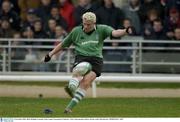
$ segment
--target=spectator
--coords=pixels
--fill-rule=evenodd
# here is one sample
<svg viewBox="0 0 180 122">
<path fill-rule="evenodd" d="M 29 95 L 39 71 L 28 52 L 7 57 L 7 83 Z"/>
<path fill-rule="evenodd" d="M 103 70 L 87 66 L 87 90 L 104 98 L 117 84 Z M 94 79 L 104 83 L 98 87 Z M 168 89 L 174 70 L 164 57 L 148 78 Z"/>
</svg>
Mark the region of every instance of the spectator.
<svg viewBox="0 0 180 122">
<path fill-rule="evenodd" d="M 5 18 L 2 18 L 1 22 L 0 35 L 1 38 L 12 38 L 14 33 L 14 30 L 12 29 L 8 18 L 4 17 Z"/>
<path fill-rule="evenodd" d="M 167 17 L 165 21 L 166 29 L 166 34 L 168 38 L 169 39 L 173 39 L 174 37 L 174 30 L 176 27 L 180 27 L 180 14 L 176 8 L 171 8 L 169 12 L 169 16 Z"/>
<path fill-rule="evenodd" d="M 37 20 L 37 18 L 36 14 L 35 9 L 29 9 L 26 17 L 26 20 L 22 22 L 21 27 L 22 30 L 26 29 L 27 27 L 31 27 L 32 28 L 34 24 L 35 20 Z"/>
<path fill-rule="evenodd" d="M 67 29 L 67 23 L 65 19 L 63 18 L 59 12 L 59 7 L 55 5 L 53 5 L 51 9 L 49 18 L 52 19 L 56 20 L 57 25 L 58 25 L 62 26 L 66 31 Z"/>
<path fill-rule="evenodd" d="M 143 26 L 143 34 L 145 39 L 148 39 L 149 35 L 150 36 L 153 29 L 153 24 L 154 20 L 158 19 L 158 15 L 157 10 L 153 9 L 149 10 L 149 12 L 147 14 L 147 18 L 145 24 Z"/>
<path fill-rule="evenodd" d="M 125 18 L 123 21 L 123 28 L 127 28 L 131 26 L 132 28 L 132 25 L 133 27 L 132 22 L 130 18 Z M 137 34 L 136 33 L 136 29 L 133 34 L 130 35 L 132 36 L 136 36 Z"/>
<path fill-rule="evenodd" d="M 67 34 L 65 30 L 60 26 L 56 26 L 55 31 L 55 38 L 62 41 L 65 37 Z"/>
<path fill-rule="evenodd" d="M 134 26 L 137 34 L 140 35 L 141 33 L 141 27 L 142 29 L 141 24 L 140 17 L 139 17 L 141 12 L 143 11 L 140 11 L 141 3 L 140 5 L 140 0 L 129 0 L 129 4 L 128 5 L 123 7 L 123 11 L 125 15 L 125 17 L 131 19 L 132 26 Z"/>
<path fill-rule="evenodd" d="M 130 61 L 131 60 L 132 50 L 122 50 L 122 54 L 123 52 L 125 56 L 122 58 L 123 60 Z M 123 21 L 123 27 L 125 28 L 132 27 L 132 24 L 131 19 L 127 18 L 126 17 Z M 132 46 L 132 44 L 130 43 L 122 43 L 121 46 Z M 136 36 L 136 33 L 132 33 L 134 34 L 131 34 L 131 36 Z"/>
<path fill-rule="evenodd" d="M 10 1 L 3 1 L 1 10 L 0 11 L 0 19 L 2 19 L 4 17 L 8 18 L 8 20 L 12 28 L 18 31 L 19 29 L 20 31 L 20 25 L 19 27 L 20 23 L 20 19 L 17 13 L 11 9 L 11 5 Z"/>
<path fill-rule="evenodd" d="M 132 24 L 131 19 L 127 18 L 126 17 L 123 21 L 123 27 L 125 28 L 129 28 L 127 27 L 132 26 Z"/>
<path fill-rule="evenodd" d="M 75 8 L 71 1 L 72 0 L 59 0 L 60 6 L 60 13 L 62 17 L 66 20 L 68 26 L 67 30 L 69 33 L 74 26 L 75 26 L 75 22 L 73 14 L 74 14 L 74 10 Z"/>
<path fill-rule="evenodd" d="M 51 18 L 48 22 L 48 28 L 46 32 L 49 37 L 49 38 L 54 39 L 55 39 L 55 29 L 57 25 L 56 20 L 52 19 Z"/>
<path fill-rule="evenodd" d="M 118 28 L 122 28 L 122 22 L 124 18 L 123 13 L 119 8 L 115 7 L 113 1 L 111 0 L 103 0 L 102 3 L 102 7 L 98 8 L 100 9 L 97 9 L 96 13 L 97 17 L 97 23 L 101 24 L 105 24 L 111 26 L 116 29 Z"/>
<path fill-rule="evenodd" d="M 146 38 L 144 39 L 151 40 L 166 40 L 167 39 L 165 31 L 163 25 L 162 21 L 159 19 L 157 19 L 153 21 L 153 27 L 151 33 L 150 31 L 150 35 L 146 36 Z M 169 46 L 167 44 L 159 43 L 151 43 L 153 44 L 149 43 L 148 42 L 147 46 L 153 46 L 164 47 Z"/>
<path fill-rule="evenodd" d="M 65 37 L 67 34 L 64 29 L 60 26 L 56 26 L 55 35 L 57 36 L 55 37 L 57 40 L 54 44 L 55 46 L 59 44 Z M 67 59 L 67 52 L 65 51 L 61 52 L 60 54 L 60 52 L 56 54 L 52 57 L 53 60 L 63 62 L 61 61 L 66 61 Z M 57 63 L 55 67 L 51 66 L 53 68 L 51 69 L 56 69 L 56 71 L 66 71 L 67 68 L 65 64 L 64 66 L 64 63 L 60 64 L 62 63 Z"/>
<path fill-rule="evenodd" d="M 11 58 L 14 59 L 24 59 L 23 55 L 21 53 L 21 48 L 13 48 L 11 54 Z M 18 46 L 22 44 L 23 46 L 23 41 L 21 41 L 17 40 L 21 38 L 21 34 L 19 32 L 15 32 L 13 35 L 13 38 L 16 39 L 12 41 L 12 46 Z"/>
<path fill-rule="evenodd" d="M 26 27 L 23 32 L 23 38 L 32 39 L 34 38 L 34 33 L 32 27 L 28 26 L 30 27 Z M 33 45 L 35 43 L 33 42 L 29 41 L 31 42 L 25 42 L 25 44 L 29 45 Z"/>
<path fill-rule="evenodd" d="M 22 65 L 22 68 L 29 71 L 38 71 L 39 70 L 39 66 L 36 64 L 38 60 L 37 52 L 32 49 L 33 48 L 28 48 L 27 51 L 27 55 L 26 53 L 25 58 L 26 64 Z"/>
<path fill-rule="evenodd" d="M 180 11 L 180 0 L 161 0 L 161 4 L 165 7 L 165 10 L 166 14 L 165 12 L 166 16 L 168 16 L 170 9 L 174 7 L 177 8 L 178 11 Z"/>
<path fill-rule="evenodd" d="M 179 40 L 180 42 L 180 27 L 177 27 L 174 31 L 174 36 L 175 34 L 174 38 L 175 36 L 175 40 Z"/>
<path fill-rule="evenodd" d="M 23 67 L 21 68 L 29 71 L 40 71 L 40 72 L 44 71 L 48 71 L 50 69 L 49 65 L 46 65 L 42 63 L 37 62 L 40 60 L 38 56 L 38 50 L 35 50 L 31 48 L 29 48 L 28 47 L 27 52 L 25 56 L 25 60 L 27 63 L 20 67 Z"/>
<path fill-rule="evenodd" d="M 28 63 L 21 66 L 21 70 L 26 69 L 24 70 L 33 71 L 46 71 L 49 69 L 47 68 L 48 66 L 43 65 L 45 64 L 37 64 L 39 59 L 38 58 L 38 53 L 39 49 L 37 48 L 29 48 L 28 47 L 27 52 L 25 56 L 25 61 Z M 32 28 L 31 27 L 27 27 L 24 32 L 23 35 L 25 38 L 32 39 L 34 38 L 34 33 Z M 41 42 L 35 42 L 29 41 L 31 42 L 27 42 L 24 44 L 31 46 L 35 45 L 36 46 L 41 45 Z"/>
<path fill-rule="evenodd" d="M 78 0 L 78 4 L 74 11 L 74 15 L 75 23 L 76 26 L 81 24 L 82 23 L 81 20 L 82 15 L 86 12 L 95 12 L 97 8 L 96 8 L 94 4 L 91 3 L 91 0 Z"/>
<path fill-rule="evenodd" d="M 162 21 L 159 19 L 157 19 L 153 21 L 153 29 L 151 35 L 150 34 L 149 39 L 158 40 L 166 40 L 167 39 L 166 36 Z"/>
<path fill-rule="evenodd" d="M 23 33 L 23 36 L 28 39 L 34 39 L 35 37 L 35 32 L 34 32 L 32 27 L 27 27 Z M 38 41 L 37 42 L 35 41 L 29 41 L 31 42 L 26 42 L 27 45 L 37 45 L 35 46 L 39 45 L 42 45 L 42 43 Z"/>
<path fill-rule="evenodd" d="M 37 60 L 37 54 L 34 52 L 33 52 L 31 48 L 26 49 L 28 50 L 28 52 L 25 56 L 25 60 L 28 62 L 36 62 Z"/>
<path fill-rule="evenodd" d="M 41 38 L 39 39 L 47 38 L 48 37 L 43 28 L 43 24 L 41 20 L 39 19 L 35 21 L 33 26 L 34 32 L 34 38 Z"/>
<path fill-rule="evenodd" d="M 175 40 L 180 41 L 180 27 L 176 27 L 178 28 L 175 28 L 174 32 L 174 36 L 173 40 Z M 180 43 L 170 43 L 170 45 L 169 43 L 170 47 L 178 47 L 179 48 L 180 47 Z M 169 51 L 174 53 L 175 51 L 176 53 L 179 52 L 180 52 L 180 50 L 175 50 L 173 51 Z"/>
<path fill-rule="evenodd" d="M 22 21 L 25 21 L 27 18 L 26 17 L 28 13 L 28 10 L 31 9 L 37 9 L 40 5 L 40 0 L 18 0 L 18 4 L 20 8 L 20 16 Z"/>
<path fill-rule="evenodd" d="M 50 16 L 50 13 L 52 5 L 52 1 L 50 0 L 41 0 L 41 4 L 39 8 L 37 10 L 37 16 L 41 18 L 45 24 L 46 23 L 48 22 L 48 18 L 46 18 Z"/>
<path fill-rule="evenodd" d="M 14 47 L 13 49 L 12 47 L 11 54 L 11 59 L 14 60 L 23 60 L 25 58 L 26 50 L 25 48 L 20 48 Z M 16 40 L 12 41 L 12 46 L 22 46 L 26 43 L 23 43 L 25 42 L 18 40 L 22 38 L 20 33 L 19 32 L 15 32 L 13 35 L 13 38 Z M 20 69 L 21 65 L 20 63 L 12 63 L 11 65 L 12 71 L 19 71 L 21 68 Z"/>
<path fill-rule="evenodd" d="M 140 17 L 142 23 L 145 23 L 145 19 L 146 21 L 148 11 L 154 9 L 158 12 L 159 18 L 164 19 L 164 8 L 160 2 L 159 0 L 144 0 L 144 2 L 141 6 L 141 8 L 140 8 L 142 13 Z"/>
<path fill-rule="evenodd" d="M 19 16 L 20 12 L 20 9 L 18 3 L 19 0 L 0 0 L 1 1 L 2 1 L 1 3 L 0 1 L 0 5 L 1 7 L 3 1 L 9 1 L 11 3 L 11 7 L 13 11 L 15 11 Z"/>
<path fill-rule="evenodd" d="M 65 30 L 60 26 L 58 26 L 60 25 L 56 26 L 55 31 L 55 37 L 57 40 L 54 44 L 54 45 L 58 45 L 59 43 L 60 42 L 65 38 L 67 34 Z"/>
</svg>

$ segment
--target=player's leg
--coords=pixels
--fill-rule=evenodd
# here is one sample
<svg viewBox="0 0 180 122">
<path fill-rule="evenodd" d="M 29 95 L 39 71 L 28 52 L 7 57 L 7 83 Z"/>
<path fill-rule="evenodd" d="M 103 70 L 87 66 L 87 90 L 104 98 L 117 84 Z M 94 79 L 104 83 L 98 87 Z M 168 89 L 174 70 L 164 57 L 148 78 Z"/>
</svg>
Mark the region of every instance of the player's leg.
<svg viewBox="0 0 180 122">
<path fill-rule="evenodd" d="M 79 85 L 79 83 L 82 79 L 82 76 L 72 76 L 72 77 L 69 81 L 68 85 L 66 85 L 64 89 L 65 89 L 66 93 L 71 97 L 73 97 L 75 92 Z"/>
<path fill-rule="evenodd" d="M 73 97 L 76 90 L 79 86 L 80 81 L 83 79 L 84 75 L 88 74 L 87 73 L 91 71 L 92 67 L 90 63 L 86 62 L 80 62 L 80 63 L 76 65 L 73 69 L 73 76 L 69 81 L 69 82 L 68 86 L 65 86 L 65 91 L 72 97 Z"/>
<path fill-rule="evenodd" d="M 80 82 L 79 87 L 74 94 L 74 96 L 70 102 L 67 106 L 64 112 L 66 113 L 70 113 L 73 108 L 84 98 L 86 91 L 90 86 L 91 84 L 95 79 L 95 78 L 100 76 L 101 75 L 102 65 L 103 67 L 103 62 L 102 58 L 92 57 L 88 57 L 87 59 L 87 56 L 85 60 L 89 62 L 91 65 L 92 66 L 92 70 L 87 74 L 86 74 Z"/>
<path fill-rule="evenodd" d="M 92 71 L 89 72 L 89 73 L 84 76 L 80 83 L 79 87 L 74 94 L 74 96 L 67 106 L 64 112 L 66 113 L 70 113 L 75 106 L 83 99 L 86 93 L 86 90 L 90 87 L 91 83 L 95 80 L 96 76 L 96 73 Z"/>
</svg>

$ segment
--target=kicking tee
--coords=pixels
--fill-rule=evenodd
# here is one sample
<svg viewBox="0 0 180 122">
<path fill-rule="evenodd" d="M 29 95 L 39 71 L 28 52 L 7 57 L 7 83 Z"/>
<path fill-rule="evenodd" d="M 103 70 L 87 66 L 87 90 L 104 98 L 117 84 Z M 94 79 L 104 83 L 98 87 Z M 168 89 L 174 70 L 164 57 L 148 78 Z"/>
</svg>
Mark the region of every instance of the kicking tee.
<svg viewBox="0 0 180 122">
<path fill-rule="evenodd" d="M 110 36 L 111 36 L 112 32 L 114 29 L 112 27 L 105 25 L 97 25 L 95 30 L 92 33 L 88 34 L 84 32 L 82 26 L 78 26 L 73 29 L 63 41 L 62 44 L 62 48 L 65 48 L 71 46 L 69 45 L 74 45 L 75 47 L 75 55 L 90 56 L 98 57 L 102 58 L 103 57 L 102 55 L 103 43 L 106 38 Z"/>
</svg>

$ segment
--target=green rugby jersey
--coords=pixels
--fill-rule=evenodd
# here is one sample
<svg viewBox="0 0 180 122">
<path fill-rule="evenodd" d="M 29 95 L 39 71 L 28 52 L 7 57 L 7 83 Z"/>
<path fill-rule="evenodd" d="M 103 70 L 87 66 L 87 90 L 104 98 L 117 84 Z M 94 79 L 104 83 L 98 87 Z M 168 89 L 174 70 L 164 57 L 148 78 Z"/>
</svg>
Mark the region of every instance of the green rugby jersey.
<svg viewBox="0 0 180 122">
<path fill-rule="evenodd" d="M 104 39 L 105 39 L 110 36 L 111 36 L 112 32 L 114 29 L 112 27 L 105 25 L 99 25 L 95 26 L 98 27 L 90 34 L 88 34 L 83 31 L 82 26 L 75 27 L 68 35 L 64 40 L 63 39 L 62 46 L 63 48 L 68 47 L 73 44 L 75 47 L 75 55 L 89 56 L 93 56 L 102 58 L 102 51 Z"/>
</svg>

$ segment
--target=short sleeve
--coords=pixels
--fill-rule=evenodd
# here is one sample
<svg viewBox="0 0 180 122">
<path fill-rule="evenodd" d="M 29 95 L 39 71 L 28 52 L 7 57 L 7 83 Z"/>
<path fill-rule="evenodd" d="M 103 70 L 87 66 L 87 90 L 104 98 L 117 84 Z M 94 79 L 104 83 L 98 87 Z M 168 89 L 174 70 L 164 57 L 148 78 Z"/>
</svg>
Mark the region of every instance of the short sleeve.
<svg viewBox="0 0 180 122">
<path fill-rule="evenodd" d="M 73 31 L 70 33 L 63 39 L 62 44 L 62 48 L 65 48 L 70 46 L 73 42 L 73 37 L 72 39 L 73 35 Z"/>
<path fill-rule="evenodd" d="M 108 37 L 111 37 L 112 33 L 113 29 L 114 30 L 111 26 L 103 25 L 102 24 L 101 28 L 103 32 L 103 35 L 104 39 Z"/>
<path fill-rule="evenodd" d="M 107 36 L 111 36 L 112 34 L 113 29 L 114 30 L 112 27 L 108 26 L 105 27 L 105 32 Z"/>
</svg>

